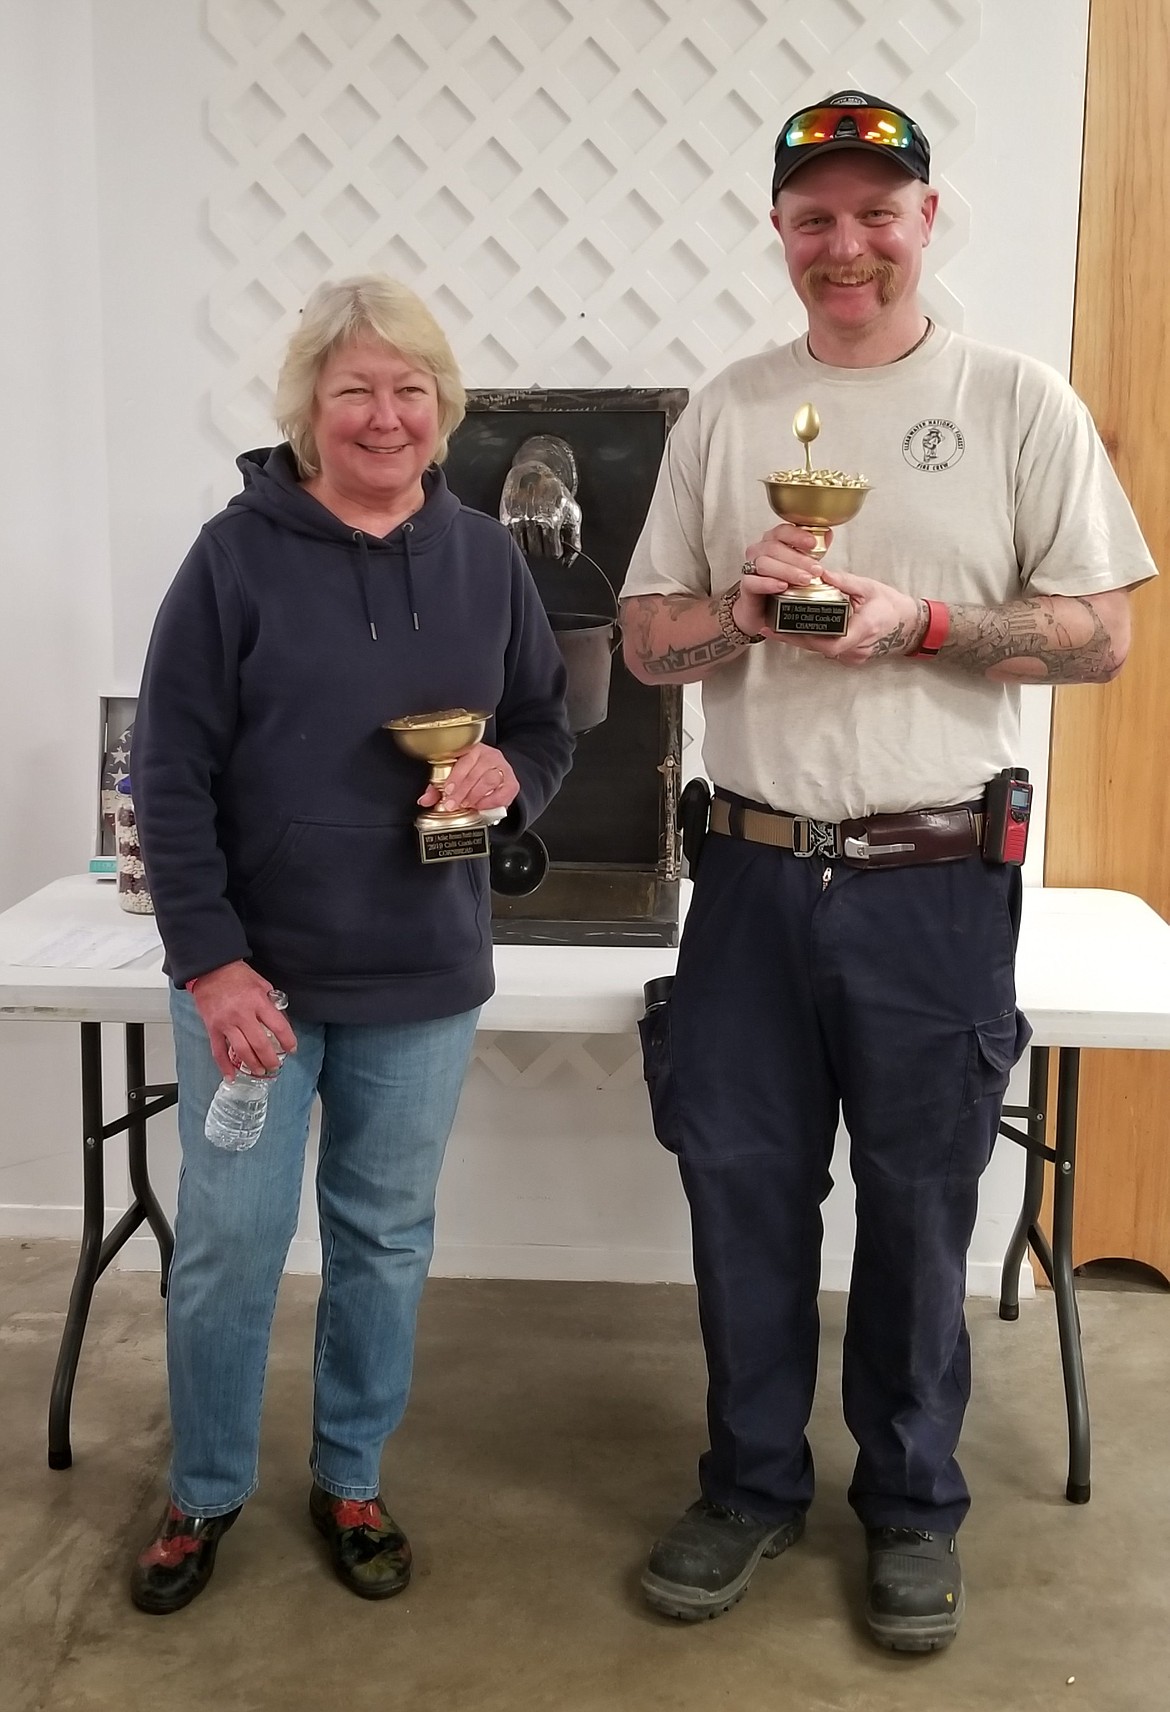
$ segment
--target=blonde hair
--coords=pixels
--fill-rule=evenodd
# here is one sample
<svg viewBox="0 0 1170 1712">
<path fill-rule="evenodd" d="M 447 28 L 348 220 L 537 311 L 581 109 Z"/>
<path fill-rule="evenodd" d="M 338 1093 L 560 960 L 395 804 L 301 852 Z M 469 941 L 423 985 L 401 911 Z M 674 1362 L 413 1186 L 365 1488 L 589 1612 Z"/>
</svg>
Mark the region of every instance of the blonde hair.
<svg viewBox="0 0 1170 1712">
<path fill-rule="evenodd" d="M 316 385 L 323 366 L 336 350 L 353 341 L 374 339 L 431 372 L 437 386 L 439 439 L 434 456 L 437 463 L 446 457 L 449 437 L 465 415 L 466 393 L 446 335 L 420 298 L 403 284 L 378 273 L 319 284 L 307 300 L 297 329 L 290 339 L 278 378 L 274 412 L 278 426 L 292 448 L 303 479 L 320 473 L 319 456 L 312 425 Z"/>
</svg>

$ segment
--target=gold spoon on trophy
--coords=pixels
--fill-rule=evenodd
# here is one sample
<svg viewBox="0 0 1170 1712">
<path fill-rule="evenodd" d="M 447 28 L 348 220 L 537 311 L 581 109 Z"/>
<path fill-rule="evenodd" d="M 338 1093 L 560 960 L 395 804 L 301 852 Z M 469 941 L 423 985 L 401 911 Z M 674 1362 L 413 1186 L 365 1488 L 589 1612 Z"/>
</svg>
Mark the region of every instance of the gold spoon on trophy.
<svg viewBox="0 0 1170 1712">
<path fill-rule="evenodd" d="M 771 508 L 781 518 L 812 533 L 816 541 L 809 555 L 819 563 L 827 551 L 826 532 L 854 518 L 871 488 L 863 476 L 812 467 L 811 448 L 821 431 L 820 417 L 815 405 L 806 402 L 796 411 L 792 430 L 805 449 L 804 469 L 776 472 L 763 480 Z M 851 608 L 847 596 L 816 577 L 809 584 L 790 587 L 784 594 L 769 598 L 764 616 L 775 632 L 832 635 L 846 634 Z"/>
</svg>

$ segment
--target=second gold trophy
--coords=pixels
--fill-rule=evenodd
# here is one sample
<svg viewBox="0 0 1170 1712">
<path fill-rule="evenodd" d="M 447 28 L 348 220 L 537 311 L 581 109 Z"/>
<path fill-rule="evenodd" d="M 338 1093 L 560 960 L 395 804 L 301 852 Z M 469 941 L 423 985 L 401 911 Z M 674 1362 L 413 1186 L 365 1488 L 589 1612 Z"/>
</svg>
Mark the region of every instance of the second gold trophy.
<svg viewBox="0 0 1170 1712">
<path fill-rule="evenodd" d="M 440 788 L 449 776 L 456 760 L 483 738 L 489 714 L 460 708 L 407 716 L 383 722 L 404 753 L 430 764 L 430 784 Z M 437 805 L 420 813 L 415 819 L 421 861 L 430 863 L 489 856 L 488 827 L 500 820 L 502 811 L 487 813 L 467 809 L 451 810 Z"/>
</svg>

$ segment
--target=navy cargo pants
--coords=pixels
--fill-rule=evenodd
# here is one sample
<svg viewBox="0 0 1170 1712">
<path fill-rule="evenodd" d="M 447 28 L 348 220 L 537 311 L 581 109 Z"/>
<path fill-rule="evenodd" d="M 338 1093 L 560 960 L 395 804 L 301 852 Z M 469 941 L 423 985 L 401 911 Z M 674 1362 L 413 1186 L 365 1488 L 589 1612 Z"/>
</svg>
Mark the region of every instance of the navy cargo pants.
<svg viewBox="0 0 1170 1712">
<path fill-rule="evenodd" d="M 805 1434 L 816 1380 L 822 1204 L 831 1186 L 829 1167 L 839 1113 L 849 1130 L 857 1226 L 844 1349 L 843 1412 L 860 1450 L 848 1498 L 864 1525 L 957 1530 L 970 1504 L 955 1453 L 970 1388 L 969 1342 L 964 1320 L 965 1258 L 976 1215 L 979 1178 L 990 1158 L 1008 1077 L 1031 1032 L 1015 1007 L 1014 957 L 1020 899 L 1019 870 L 985 864 L 981 858 L 868 872 L 713 834 L 707 837 L 668 1002 L 643 1022 L 646 1069 L 658 1138 L 677 1155 L 691 1214 L 700 1318 L 708 1365 L 709 1449 L 700 1461 L 701 1489 L 709 1499 L 764 1520 L 786 1519 L 810 1505 L 814 1464 Z"/>
</svg>

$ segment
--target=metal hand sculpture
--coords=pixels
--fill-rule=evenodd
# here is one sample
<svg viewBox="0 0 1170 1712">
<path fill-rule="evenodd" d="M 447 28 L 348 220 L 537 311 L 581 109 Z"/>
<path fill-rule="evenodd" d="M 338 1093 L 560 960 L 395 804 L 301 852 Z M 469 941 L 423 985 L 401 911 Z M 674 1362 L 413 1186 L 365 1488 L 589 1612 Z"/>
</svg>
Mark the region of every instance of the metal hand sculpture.
<svg viewBox="0 0 1170 1712">
<path fill-rule="evenodd" d="M 581 510 L 575 499 L 578 477 L 575 457 L 569 444 L 555 435 L 532 435 L 517 449 L 503 486 L 499 516 L 526 555 L 553 559 L 574 558 L 581 549 Z"/>
</svg>

